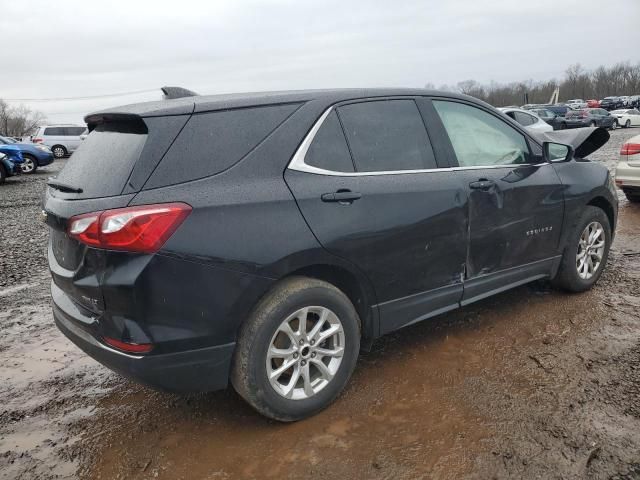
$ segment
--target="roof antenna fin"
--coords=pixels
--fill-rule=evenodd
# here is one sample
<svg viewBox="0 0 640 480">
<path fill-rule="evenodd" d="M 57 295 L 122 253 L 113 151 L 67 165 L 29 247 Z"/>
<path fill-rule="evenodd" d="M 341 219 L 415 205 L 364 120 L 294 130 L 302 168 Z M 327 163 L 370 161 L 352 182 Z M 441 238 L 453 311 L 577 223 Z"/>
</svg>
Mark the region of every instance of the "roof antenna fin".
<svg viewBox="0 0 640 480">
<path fill-rule="evenodd" d="M 163 99 L 166 100 L 197 96 L 199 95 L 194 92 L 184 88 L 180 87 L 174 87 L 166 86 L 161 88 L 163 95 Z"/>
</svg>

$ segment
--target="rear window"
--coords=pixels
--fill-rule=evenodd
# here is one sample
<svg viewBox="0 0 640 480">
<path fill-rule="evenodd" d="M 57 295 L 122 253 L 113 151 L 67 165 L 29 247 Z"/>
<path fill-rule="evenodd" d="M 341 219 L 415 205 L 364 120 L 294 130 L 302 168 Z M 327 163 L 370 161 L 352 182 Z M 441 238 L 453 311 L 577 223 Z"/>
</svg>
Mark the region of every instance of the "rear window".
<svg viewBox="0 0 640 480">
<path fill-rule="evenodd" d="M 121 193 L 134 165 L 139 158 L 147 138 L 147 130 L 144 124 L 140 123 L 108 123 L 97 126 L 87 137 L 73 154 L 58 176 L 56 180 L 84 190 L 80 196 L 86 198 L 117 195 Z"/>
<path fill-rule="evenodd" d="M 300 104 L 274 105 L 218 111 L 194 114 L 188 122 L 145 185 L 144 189 L 156 188 L 195 180 L 217 174 L 229 168 L 238 162 L 255 148 L 280 125 L 298 108 Z"/>
</svg>

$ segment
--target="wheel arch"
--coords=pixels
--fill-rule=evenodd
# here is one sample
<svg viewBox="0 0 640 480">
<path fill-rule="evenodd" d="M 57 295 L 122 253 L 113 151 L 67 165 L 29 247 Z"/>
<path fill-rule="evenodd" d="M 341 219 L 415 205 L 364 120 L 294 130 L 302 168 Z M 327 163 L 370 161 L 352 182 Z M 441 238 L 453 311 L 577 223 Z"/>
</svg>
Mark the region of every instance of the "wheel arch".
<svg viewBox="0 0 640 480">
<path fill-rule="evenodd" d="M 376 303 L 374 292 L 360 275 L 341 265 L 323 263 L 304 266 L 292 271 L 279 280 L 293 276 L 304 276 L 325 281 L 333 285 L 339 289 L 347 296 L 354 306 L 360 318 L 363 339 L 372 340 L 379 336 L 378 317 L 377 308 L 373 307 Z"/>
<path fill-rule="evenodd" d="M 615 211 L 613 205 L 603 196 L 598 195 L 591 199 L 587 204 L 589 206 L 593 206 L 599 208 L 604 211 L 609 221 L 612 237 L 613 237 L 615 229 L 615 222 L 616 220 L 615 215 Z"/>
</svg>

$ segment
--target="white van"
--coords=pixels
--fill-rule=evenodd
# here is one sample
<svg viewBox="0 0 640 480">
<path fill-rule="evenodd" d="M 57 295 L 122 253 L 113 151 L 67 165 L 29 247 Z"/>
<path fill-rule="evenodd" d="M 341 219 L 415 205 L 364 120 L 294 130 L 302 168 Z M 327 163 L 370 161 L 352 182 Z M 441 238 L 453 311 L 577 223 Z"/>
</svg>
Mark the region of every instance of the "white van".
<svg viewBox="0 0 640 480">
<path fill-rule="evenodd" d="M 62 125 L 48 125 L 39 127 L 36 133 L 32 138 L 32 143 L 39 143 L 48 146 L 56 158 L 61 158 L 70 154 L 79 146 L 83 139 L 81 136 L 87 131 L 86 127 L 70 124 Z"/>
</svg>

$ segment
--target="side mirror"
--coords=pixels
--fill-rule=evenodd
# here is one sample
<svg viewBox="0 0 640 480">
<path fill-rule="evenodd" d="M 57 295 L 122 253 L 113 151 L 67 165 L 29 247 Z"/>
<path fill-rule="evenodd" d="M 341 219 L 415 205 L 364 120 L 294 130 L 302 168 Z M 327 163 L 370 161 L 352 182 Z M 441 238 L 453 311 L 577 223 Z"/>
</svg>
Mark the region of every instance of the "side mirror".
<svg viewBox="0 0 640 480">
<path fill-rule="evenodd" d="M 568 145 L 550 142 L 543 142 L 543 157 L 545 161 L 558 163 L 563 162 L 568 162 L 574 158 L 574 149 Z"/>
</svg>

